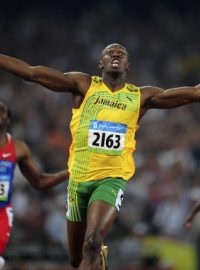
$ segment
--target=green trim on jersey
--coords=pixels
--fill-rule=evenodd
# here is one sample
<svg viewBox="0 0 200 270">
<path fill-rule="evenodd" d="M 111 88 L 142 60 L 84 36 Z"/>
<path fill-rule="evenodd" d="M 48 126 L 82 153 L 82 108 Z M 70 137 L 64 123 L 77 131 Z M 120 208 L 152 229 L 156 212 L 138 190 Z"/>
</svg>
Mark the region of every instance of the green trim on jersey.
<svg viewBox="0 0 200 270">
<path fill-rule="evenodd" d="M 104 100 L 108 99 L 112 99 L 113 102 L 117 102 L 119 100 L 122 102 L 126 103 L 127 107 L 127 111 L 137 112 L 138 108 L 138 103 L 139 95 L 135 95 L 133 92 L 127 93 L 121 92 L 116 94 L 112 97 L 113 96 L 109 95 L 107 91 L 100 91 L 102 92 L 98 92 L 93 95 L 89 97 L 85 104 L 79 124 L 78 129 L 82 131 L 82 132 L 77 133 L 76 138 L 77 145 L 77 149 L 81 149 L 83 147 L 87 147 L 88 143 L 88 132 L 91 120 L 96 120 L 97 118 L 98 113 L 104 108 L 104 103 L 100 104 L 98 102 L 98 107 L 94 106 L 94 103 L 97 98 L 100 99 L 100 98 Z M 91 151 L 81 152 L 76 152 L 75 156 L 74 163 L 78 164 L 78 165 L 80 169 L 78 171 L 76 166 L 73 167 L 72 172 L 73 177 L 77 179 L 81 179 L 82 177 L 86 177 L 88 165 L 90 160 L 90 156 L 92 151 L 90 150 Z M 108 109 L 115 112 L 116 108 L 112 108 L 112 107 Z M 127 97 L 129 97 L 129 101 L 128 99 Z"/>
</svg>

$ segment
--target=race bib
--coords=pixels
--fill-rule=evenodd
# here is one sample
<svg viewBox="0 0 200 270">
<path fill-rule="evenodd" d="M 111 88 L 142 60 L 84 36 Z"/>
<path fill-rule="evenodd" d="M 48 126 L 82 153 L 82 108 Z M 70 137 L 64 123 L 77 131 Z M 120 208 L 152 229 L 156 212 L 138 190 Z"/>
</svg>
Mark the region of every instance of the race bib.
<svg viewBox="0 0 200 270">
<path fill-rule="evenodd" d="M 7 181 L 0 181 L 0 201 L 6 201 L 8 200 L 9 188 L 9 182 Z"/>
<path fill-rule="evenodd" d="M 91 120 L 90 124 L 88 142 L 88 146 L 90 150 L 90 151 L 111 155 L 120 155 L 124 148 L 125 137 L 127 130 L 127 125 L 125 124 L 110 122 L 103 121 Z"/>
</svg>

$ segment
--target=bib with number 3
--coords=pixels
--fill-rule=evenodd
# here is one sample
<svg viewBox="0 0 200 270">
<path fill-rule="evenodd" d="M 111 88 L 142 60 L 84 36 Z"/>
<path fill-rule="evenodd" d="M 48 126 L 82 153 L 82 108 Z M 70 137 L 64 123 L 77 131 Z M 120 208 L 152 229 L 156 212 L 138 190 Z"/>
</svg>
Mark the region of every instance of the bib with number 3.
<svg viewBox="0 0 200 270">
<path fill-rule="evenodd" d="M 0 184 L 0 201 L 6 201 L 8 200 L 9 186 L 9 182 L 7 181 L 2 181 L 1 179 Z"/>
<path fill-rule="evenodd" d="M 103 121 L 91 120 L 90 123 L 89 133 L 88 140 L 88 146 L 91 152 L 92 151 L 98 153 L 106 154 L 111 155 L 120 155 L 124 149 L 124 145 L 125 137 L 127 130 L 127 126 L 126 124 L 111 122 Z"/>
</svg>

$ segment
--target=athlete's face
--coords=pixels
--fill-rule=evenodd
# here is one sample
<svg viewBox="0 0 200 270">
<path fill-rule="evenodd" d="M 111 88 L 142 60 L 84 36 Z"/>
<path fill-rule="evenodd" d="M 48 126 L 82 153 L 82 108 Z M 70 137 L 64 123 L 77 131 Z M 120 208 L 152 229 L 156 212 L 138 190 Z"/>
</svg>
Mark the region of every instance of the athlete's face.
<svg viewBox="0 0 200 270">
<path fill-rule="evenodd" d="M 111 44 L 104 49 L 101 55 L 101 59 L 99 63 L 99 68 L 105 73 L 118 73 L 118 74 L 126 72 L 130 69 L 130 65 L 128 59 L 128 53 L 126 49 L 122 46 L 118 44 Z"/>
<path fill-rule="evenodd" d="M 6 128 L 9 123 L 8 110 L 7 106 L 3 103 L 1 101 L 0 104 L 0 129 L 5 128 Z"/>
</svg>

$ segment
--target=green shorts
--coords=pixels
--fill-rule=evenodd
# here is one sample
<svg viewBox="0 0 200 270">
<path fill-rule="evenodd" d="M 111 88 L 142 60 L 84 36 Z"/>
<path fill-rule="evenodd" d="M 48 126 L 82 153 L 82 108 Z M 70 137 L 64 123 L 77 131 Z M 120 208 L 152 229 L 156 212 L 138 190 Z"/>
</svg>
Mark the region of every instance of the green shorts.
<svg viewBox="0 0 200 270">
<path fill-rule="evenodd" d="M 103 201 L 111 205 L 119 212 L 123 199 L 124 195 L 124 191 L 126 186 L 127 181 L 121 178 L 104 178 L 104 179 L 92 181 L 84 182 L 77 182 L 69 179 L 67 199 L 67 211 L 66 216 L 68 220 L 76 222 L 81 221 L 86 219 L 88 206 L 94 201 L 97 200 Z"/>
</svg>

